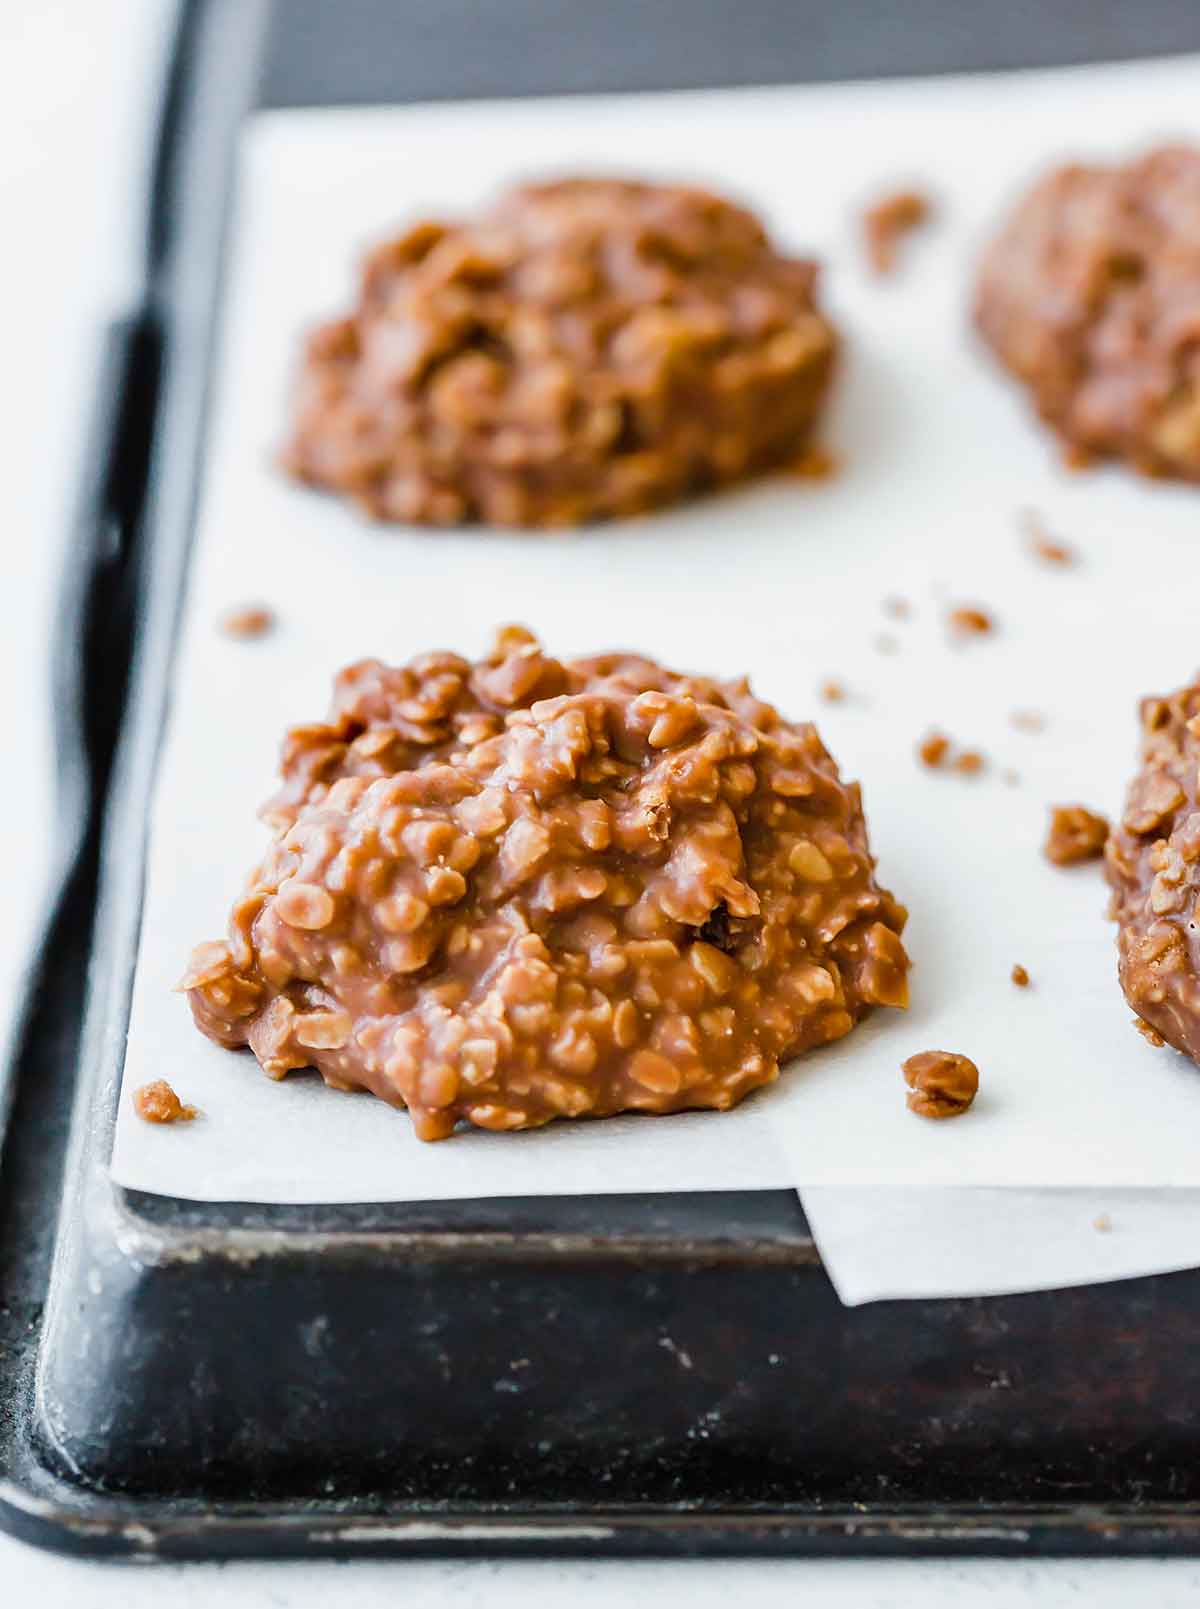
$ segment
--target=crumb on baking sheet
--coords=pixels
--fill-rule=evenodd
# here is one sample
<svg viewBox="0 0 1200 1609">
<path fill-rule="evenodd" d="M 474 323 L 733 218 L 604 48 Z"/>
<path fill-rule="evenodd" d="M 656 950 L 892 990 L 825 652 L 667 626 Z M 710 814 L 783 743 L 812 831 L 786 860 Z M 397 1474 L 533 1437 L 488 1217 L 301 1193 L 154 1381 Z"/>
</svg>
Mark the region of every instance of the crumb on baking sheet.
<svg viewBox="0 0 1200 1609">
<path fill-rule="evenodd" d="M 928 733 L 917 746 L 917 757 L 926 768 L 939 770 L 948 769 L 965 776 L 977 776 L 986 769 L 987 761 L 983 753 L 976 749 L 957 749 L 944 733 L 935 730 Z"/>
<path fill-rule="evenodd" d="M 1015 769 L 1009 768 L 1005 768 L 1000 772 L 1001 779 L 1007 786 L 1018 786 L 1021 780 L 1020 775 Z"/>
<path fill-rule="evenodd" d="M 1150 1024 L 1140 1017 L 1136 1017 L 1131 1020 L 1135 1029 L 1153 1048 L 1163 1048 L 1166 1042 L 1161 1034 Z"/>
<path fill-rule="evenodd" d="M 1074 548 L 1051 535 L 1038 512 L 1028 508 L 1022 513 L 1021 522 L 1029 551 L 1035 557 L 1047 564 L 1063 567 L 1072 566 L 1078 562 L 1078 553 Z"/>
<path fill-rule="evenodd" d="M 947 623 L 953 635 L 960 639 L 989 634 L 996 630 L 995 619 L 985 610 L 973 604 L 954 607 L 947 616 Z"/>
<path fill-rule="evenodd" d="M 1013 965 L 1010 976 L 1013 984 L 1020 988 L 1029 988 L 1031 981 L 1030 976 L 1026 968 L 1018 963 Z"/>
<path fill-rule="evenodd" d="M 221 632 L 228 637 L 239 640 L 253 640 L 261 638 L 270 633 L 276 625 L 276 616 L 272 610 L 261 604 L 249 604 L 230 609 L 222 616 L 219 624 Z"/>
<path fill-rule="evenodd" d="M 941 1119 L 960 1115 L 970 1107 L 977 1095 L 979 1084 L 979 1071 L 973 1061 L 959 1053 L 931 1050 L 911 1056 L 901 1066 L 909 1091 L 907 1098 L 908 1109 L 924 1117 Z"/>
<path fill-rule="evenodd" d="M 942 733 L 935 731 L 928 734 L 918 746 L 917 753 L 922 764 L 929 768 L 937 768 L 941 766 L 950 750 L 950 740 Z"/>
<path fill-rule="evenodd" d="M 889 275 L 898 265 L 900 243 L 907 235 L 927 222 L 932 213 L 932 205 L 927 194 L 911 187 L 888 192 L 863 211 L 861 223 L 864 244 L 870 265 L 877 275 Z"/>
<path fill-rule="evenodd" d="M 888 633 L 879 633 L 873 640 L 873 645 L 878 653 L 889 655 L 895 654 L 899 648 L 898 640 L 892 635 Z"/>
<path fill-rule="evenodd" d="M 910 601 L 901 595 L 890 595 L 884 598 L 882 605 L 884 612 L 891 618 L 897 620 L 909 620 L 913 614 L 913 607 Z"/>
<path fill-rule="evenodd" d="M 1092 1228 L 1099 1233 L 1110 1233 L 1113 1228 L 1113 1224 L 1110 1214 L 1102 1212 L 1093 1219 Z"/>
<path fill-rule="evenodd" d="M 195 1106 L 182 1102 L 172 1086 L 165 1080 L 159 1080 L 139 1086 L 133 1093 L 133 1103 L 138 1116 L 150 1123 L 162 1125 L 183 1121 L 191 1121 L 198 1116 L 198 1110 Z"/>
<path fill-rule="evenodd" d="M 829 703 L 840 703 L 845 701 L 847 697 L 847 689 L 844 683 L 835 679 L 829 679 L 822 683 L 819 692 L 821 699 Z"/>
<path fill-rule="evenodd" d="M 1042 713 L 1029 709 L 1019 709 L 1013 711 L 1010 716 L 1011 725 L 1016 729 L 1028 734 L 1036 734 L 1044 731 L 1046 724 L 1046 718 Z"/>
<path fill-rule="evenodd" d="M 1050 806 L 1050 819 L 1043 850 L 1046 859 L 1056 866 L 1069 866 L 1100 858 L 1103 854 L 1110 830 L 1107 819 L 1081 805 Z"/>
</svg>

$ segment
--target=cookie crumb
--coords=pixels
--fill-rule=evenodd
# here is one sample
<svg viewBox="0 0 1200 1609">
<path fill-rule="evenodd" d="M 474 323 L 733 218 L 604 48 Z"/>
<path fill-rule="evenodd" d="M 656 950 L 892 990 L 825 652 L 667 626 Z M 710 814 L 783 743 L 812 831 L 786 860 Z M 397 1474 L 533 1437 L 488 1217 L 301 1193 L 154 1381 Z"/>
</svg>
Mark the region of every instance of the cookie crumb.
<svg viewBox="0 0 1200 1609">
<path fill-rule="evenodd" d="M 821 699 L 830 703 L 840 703 L 845 701 L 847 697 L 847 690 L 844 684 L 839 681 L 832 679 L 823 683 L 819 690 Z"/>
<path fill-rule="evenodd" d="M 1021 780 L 1020 775 L 1017 771 L 1011 768 L 1006 768 L 1000 772 L 1002 782 L 1009 786 L 1018 786 Z"/>
<path fill-rule="evenodd" d="M 876 635 L 873 645 L 879 653 L 890 655 L 896 653 L 899 645 L 895 637 L 886 633 Z"/>
<path fill-rule="evenodd" d="M 1078 563 L 1077 550 L 1051 536 L 1036 510 L 1026 510 L 1021 517 L 1029 550 L 1033 556 L 1048 564 L 1064 567 Z"/>
<path fill-rule="evenodd" d="M 812 445 L 807 447 L 785 465 L 785 473 L 795 478 L 819 481 L 827 480 L 835 477 L 840 470 L 840 462 L 836 455 L 828 449 L 817 445 Z"/>
<path fill-rule="evenodd" d="M 191 1121 L 198 1116 L 198 1109 L 192 1105 L 182 1102 L 170 1084 L 163 1079 L 139 1086 L 133 1093 L 133 1103 L 139 1118 L 154 1124 L 169 1124 L 181 1121 Z"/>
<path fill-rule="evenodd" d="M 1150 1024 L 1140 1017 L 1136 1017 L 1131 1020 L 1135 1028 L 1149 1044 L 1155 1048 L 1163 1048 L 1165 1044 L 1163 1036 Z"/>
<path fill-rule="evenodd" d="M 961 638 L 989 634 L 995 630 L 995 623 L 993 618 L 988 612 L 977 606 L 958 606 L 950 611 L 947 617 L 948 626 L 954 635 Z"/>
<path fill-rule="evenodd" d="M 986 768 L 987 762 L 983 753 L 975 749 L 957 750 L 946 735 L 936 730 L 931 732 L 918 744 L 917 755 L 922 764 L 931 769 L 949 769 L 961 775 L 970 776 L 978 775 Z"/>
<path fill-rule="evenodd" d="M 867 257 L 874 272 L 881 276 L 891 274 L 898 265 L 899 247 L 904 237 L 927 222 L 933 210 L 928 195 L 913 189 L 893 191 L 883 196 L 864 211 L 862 218 L 862 231 Z"/>
<path fill-rule="evenodd" d="M 929 768 L 940 768 L 950 749 L 950 741 L 944 734 L 934 731 L 927 735 L 920 744 L 917 751 L 920 762 Z"/>
<path fill-rule="evenodd" d="M 959 1116 L 969 1108 L 977 1095 L 979 1083 L 978 1067 L 968 1058 L 958 1053 L 933 1050 L 912 1055 L 901 1066 L 909 1091 L 907 1098 L 908 1109 L 921 1116 L 938 1119 Z"/>
<path fill-rule="evenodd" d="M 1042 732 L 1046 725 L 1046 718 L 1039 712 L 1033 710 L 1023 709 L 1013 711 L 1010 716 L 1011 725 L 1017 730 L 1030 734 L 1036 734 Z"/>
<path fill-rule="evenodd" d="M 220 620 L 220 629 L 225 636 L 240 640 L 256 640 L 270 633 L 276 625 L 276 615 L 268 608 L 261 605 L 245 605 L 226 612 Z"/>
<path fill-rule="evenodd" d="M 907 620 L 911 618 L 913 611 L 911 603 L 904 597 L 897 595 L 890 595 L 883 600 L 883 610 L 891 618 L 897 620 Z"/>
<path fill-rule="evenodd" d="M 1108 1213 L 1100 1213 L 1094 1218 L 1092 1226 L 1094 1230 L 1100 1233 L 1111 1233 L 1113 1226 L 1112 1219 Z"/>
<path fill-rule="evenodd" d="M 1049 828 L 1043 847 L 1044 857 L 1056 866 L 1068 866 L 1101 858 L 1111 829 L 1106 818 L 1080 805 L 1051 806 Z"/>
<path fill-rule="evenodd" d="M 1026 968 L 1019 963 L 1012 966 L 1011 980 L 1014 985 L 1020 988 L 1029 988 L 1031 981 L 1030 976 Z"/>
</svg>

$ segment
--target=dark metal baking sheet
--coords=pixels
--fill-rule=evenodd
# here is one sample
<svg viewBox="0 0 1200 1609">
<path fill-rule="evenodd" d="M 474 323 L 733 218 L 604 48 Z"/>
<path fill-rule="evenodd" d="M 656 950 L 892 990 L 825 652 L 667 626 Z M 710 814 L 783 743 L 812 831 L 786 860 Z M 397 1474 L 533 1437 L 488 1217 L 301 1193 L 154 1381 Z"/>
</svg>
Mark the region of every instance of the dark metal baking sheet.
<svg viewBox="0 0 1200 1609">
<path fill-rule="evenodd" d="M 177 1203 L 114 1189 L 106 1172 L 140 909 L 145 808 L 169 681 L 203 447 L 208 362 L 219 305 L 222 230 L 232 151 L 264 37 L 263 104 L 762 81 L 1066 60 L 1200 45 L 1200 13 L 1172 4 L 1138 7 L 1136 30 L 1112 8 L 1057 6 L 997 14 L 925 0 L 901 31 L 868 8 L 619 0 L 604 7 L 446 0 L 441 7 L 279 0 L 269 24 L 260 0 L 195 0 L 184 9 L 157 170 L 144 315 L 117 329 L 64 615 L 59 681 L 70 873 L 48 934 L 27 1019 L 0 1175 L 0 1518 L 12 1531 L 63 1550 L 179 1556 L 335 1552 L 1193 1552 L 1200 1536 L 1196 1403 L 1200 1379 L 1200 1275 L 1181 1274 L 1039 1296 L 840 1308 L 789 1193 L 286 1209 Z M 98 817 L 119 735 L 107 826 Z"/>
</svg>

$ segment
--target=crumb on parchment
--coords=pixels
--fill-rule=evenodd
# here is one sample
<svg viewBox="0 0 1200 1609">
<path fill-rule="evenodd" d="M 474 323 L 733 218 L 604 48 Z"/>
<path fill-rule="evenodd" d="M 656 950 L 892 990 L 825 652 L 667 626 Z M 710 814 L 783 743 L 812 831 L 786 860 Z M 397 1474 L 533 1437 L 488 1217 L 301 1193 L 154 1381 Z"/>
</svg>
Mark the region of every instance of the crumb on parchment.
<svg viewBox="0 0 1200 1609">
<path fill-rule="evenodd" d="M 863 211 L 861 225 L 866 254 L 873 271 L 880 276 L 891 274 L 898 265 L 900 244 L 908 235 L 928 221 L 933 210 L 928 194 L 913 188 L 895 189 L 884 195 Z"/>
<path fill-rule="evenodd" d="M 172 1086 L 165 1080 L 157 1080 L 138 1087 L 133 1094 L 133 1103 L 138 1116 L 148 1122 L 158 1125 L 192 1121 L 199 1115 L 195 1106 L 182 1102 Z"/>
<path fill-rule="evenodd" d="M 975 1063 L 959 1053 L 931 1050 L 912 1055 L 901 1066 L 908 1087 L 907 1106 L 914 1113 L 928 1118 L 941 1119 L 960 1115 L 970 1107 L 977 1095 L 979 1084 L 979 1072 Z"/>
<path fill-rule="evenodd" d="M 1046 859 L 1056 866 L 1064 867 L 1098 859 L 1103 855 L 1110 830 L 1108 819 L 1080 805 L 1051 806 L 1049 826 L 1043 848 Z"/>
<path fill-rule="evenodd" d="M 220 619 L 220 630 L 224 635 L 237 640 L 256 640 L 270 633 L 276 625 L 276 617 L 273 611 L 261 604 L 250 604 L 230 609 Z"/>
</svg>

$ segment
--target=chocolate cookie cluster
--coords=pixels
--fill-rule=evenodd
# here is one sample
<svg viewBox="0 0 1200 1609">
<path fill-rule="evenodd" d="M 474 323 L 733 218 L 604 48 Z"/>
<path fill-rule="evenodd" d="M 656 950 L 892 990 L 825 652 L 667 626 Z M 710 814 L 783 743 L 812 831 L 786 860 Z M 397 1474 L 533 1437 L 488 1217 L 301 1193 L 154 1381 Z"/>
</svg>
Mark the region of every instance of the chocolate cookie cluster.
<svg viewBox="0 0 1200 1609">
<path fill-rule="evenodd" d="M 461 1119 L 498 1131 L 539 1126 L 556 1117 L 730 1106 L 779 1074 L 780 1061 L 846 1034 L 870 1006 L 907 1004 L 904 909 L 876 883 L 857 785 L 844 783 L 812 725 L 789 723 L 741 683 L 675 674 L 648 660 L 616 653 L 564 663 L 547 656 L 527 632 L 510 627 L 478 664 L 449 653 L 427 654 L 398 669 L 369 660 L 340 674 L 329 721 L 292 730 L 284 744 L 282 789 L 264 813 L 276 832 L 262 864 L 233 908 L 227 939 L 198 947 L 183 983 L 200 1029 L 225 1046 L 249 1045 L 270 1076 L 312 1065 L 336 1088 L 364 1087 L 410 1112 L 418 1135 L 446 1137 Z"/>
</svg>

